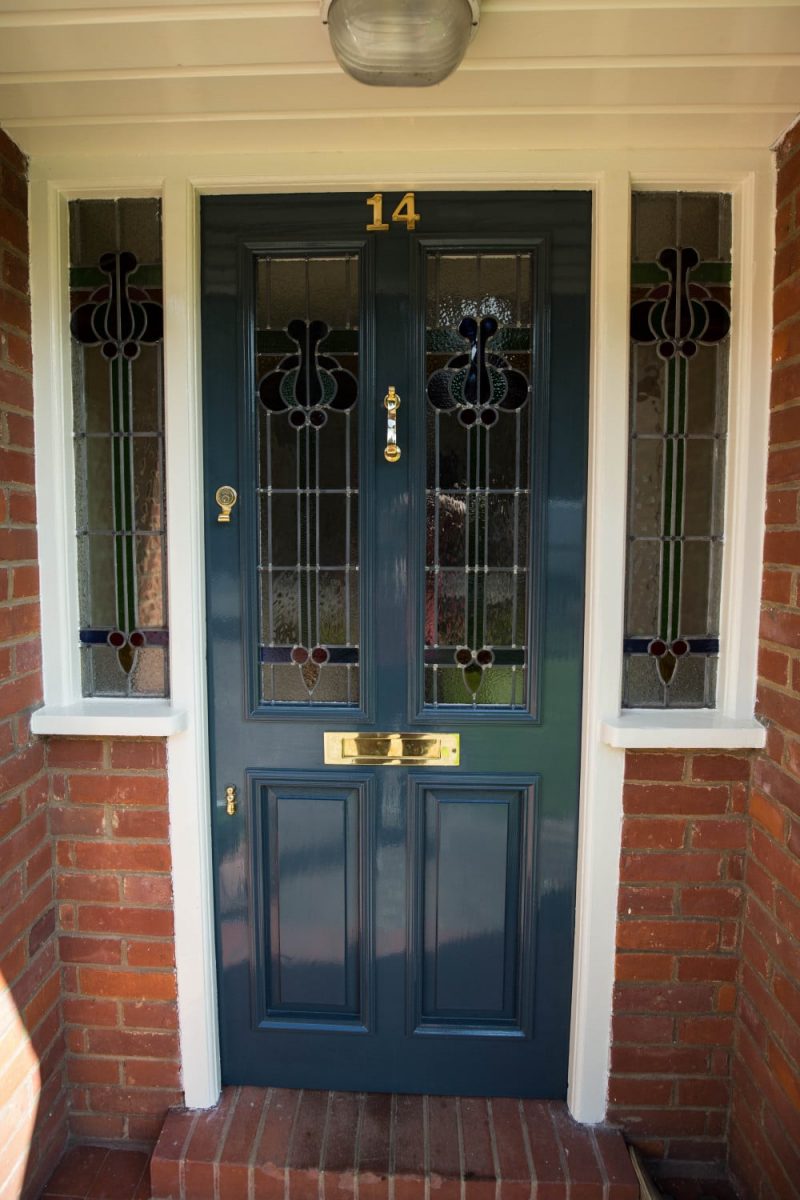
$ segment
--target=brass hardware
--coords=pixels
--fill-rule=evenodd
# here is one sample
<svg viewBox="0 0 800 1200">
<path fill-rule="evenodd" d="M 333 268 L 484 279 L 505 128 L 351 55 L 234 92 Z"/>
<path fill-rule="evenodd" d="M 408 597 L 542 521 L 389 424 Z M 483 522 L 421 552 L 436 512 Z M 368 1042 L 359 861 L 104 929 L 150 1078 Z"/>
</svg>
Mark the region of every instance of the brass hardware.
<svg viewBox="0 0 800 1200">
<path fill-rule="evenodd" d="M 226 806 L 226 811 L 228 816 L 235 816 L 237 809 L 237 790 L 235 786 L 230 785 L 225 788 Z"/>
<path fill-rule="evenodd" d="M 382 204 L 383 206 L 383 197 L 382 193 L 377 193 L 366 199 L 366 204 L 373 209 L 373 218 L 372 222 L 366 225 L 366 230 L 371 232 L 376 231 L 388 231 L 390 225 L 383 221 Z"/>
<path fill-rule="evenodd" d="M 324 763 L 330 765 L 348 764 L 363 765 L 384 765 L 421 764 L 428 766 L 458 766 L 460 761 L 460 734 L 392 733 L 324 732 Z"/>
<path fill-rule="evenodd" d="M 389 386 L 387 394 L 382 402 L 387 410 L 387 444 L 384 451 L 386 462 L 395 463 L 401 458 L 401 451 L 397 443 L 397 411 L 400 405 L 401 401 L 395 390 L 394 386 Z"/>
<path fill-rule="evenodd" d="M 409 231 L 413 231 L 421 218 L 415 207 L 415 192 L 406 192 L 392 212 L 391 222 L 404 223 Z M 389 230 L 389 224 L 383 220 L 383 194 L 377 192 L 366 199 L 367 206 L 372 208 L 373 220 L 364 227 L 370 232 L 384 232 Z"/>
<path fill-rule="evenodd" d="M 216 490 L 215 499 L 221 510 L 217 518 L 218 523 L 230 523 L 230 514 L 237 501 L 238 497 L 236 490 L 231 485 L 223 485 Z"/>
</svg>

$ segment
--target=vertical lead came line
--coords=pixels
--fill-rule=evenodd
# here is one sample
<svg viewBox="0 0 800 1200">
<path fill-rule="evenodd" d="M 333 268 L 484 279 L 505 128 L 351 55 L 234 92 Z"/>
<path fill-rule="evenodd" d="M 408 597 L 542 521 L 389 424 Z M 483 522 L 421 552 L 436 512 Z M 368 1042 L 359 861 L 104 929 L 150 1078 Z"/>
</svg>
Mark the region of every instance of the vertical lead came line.
<svg viewBox="0 0 800 1200">
<path fill-rule="evenodd" d="M 346 646 L 351 646 L 351 586 L 350 577 L 352 565 L 350 548 L 352 535 L 351 528 L 351 418 L 350 409 L 343 413 L 345 424 L 345 548 L 344 577 L 345 595 L 344 640 Z M 345 260 L 345 293 L 346 299 L 345 330 L 351 330 L 351 255 L 346 255 Z M 347 703 L 352 705 L 352 666 L 348 663 L 346 667 L 347 693 Z M 357 394 L 360 389 L 360 355 L 358 355 L 356 372 Z"/>
<path fill-rule="evenodd" d="M 438 648 L 439 642 L 440 572 L 440 523 L 441 501 L 440 446 L 440 414 L 438 410 L 426 404 L 427 390 L 423 402 L 425 410 L 425 426 L 427 431 L 427 414 L 432 411 L 434 424 L 434 539 L 433 560 L 431 564 L 433 576 L 433 605 L 431 637 L 433 646 Z M 426 323 L 433 329 L 445 329 L 445 319 L 440 307 L 441 252 L 437 250 L 434 255 L 428 254 L 426 258 L 426 269 L 433 256 L 433 298 L 432 309 L 426 315 Z M 438 664 L 434 663 L 431 668 L 432 684 L 432 702 L 434 707 L 438 707 Z M 427 481 L 427 443 L 426 445 L 426 485 Z M 425 582 L 427 606 L 427 578 Z M 427 558 L 427 536 L 426 538 L 426 560 Z"/>
<path fill-rule="evenodd" d="M 316 643 L 321 644 L 320 611 L 320 488 L 319 482 L 320 476 L 319 468 L 320 460 L 320 444 L 321 430 L 314 430 L 314 451 L 315 463 L 314 468 L 315 476 L 314 483 L 315 505 L 315 554 L 316 558 L 315 575 L 315 615 Z"/>
<path fill-rule="evenodd" d="M 482 444 L 487 430 L 480 423 L 476 421 L 475 458 L 474 533 L 473 546 L 473 618 L 472 649 L 477 652 L 478 646 L 481 581 L 480 511 L 482 498 L 481 483 L 481 464 Z M 475 700 L 473 695 L 473 705 Z"/>
<path fill-rule="evenodd" d="M 312 531 L 310 475 L 311 471 L 310 460 L 311 456 L 310 433 L 310 426 L 306 423 L 304 427 L 305 437 L 305 519 L 306 553 L 305 573 L 307 648 L 310 653 L 314 643 L 312 629 L 311 571 L 312 567 L 311 555 Z M 305 376 L 306 386 L 306 413 L 308 413 L 311 399 L 309 390 L 312 366 L 309 360 L 310 338 L 309 334 L 310 310 L 310 302 L 309 257 L 304 259 L 306 325 L 304 360 L 306 364 Z M 309 697 L 313 704 L 313 697 Z"/>
<path fill-rule="evenodd" d="M 519 561 L 519 512 L 522 416 L 523 409 L 517 409 L 514 414 L 515 422 L 515 469 L 513 501 L 513 540 L 511 584 L 512 588 L 511 641 L 512 648 L 516 648 L 517 634 L 518 581 Z M 518 253 L 515 257 L 515 270 L 516 306 L 515 319 L 517 328 L 522 330 L 523 324 L 521 289 L 522 269 L 522 256 Z M 511 670 L 512 685 L 511 696 L 511 707 L 516 707 L 517 672 L 516 665 L 512 665 Z M 531 384 L 529 384 L 528 404 L 523 407 L 531 411 L 531 424 L 528 434 L 529 441 L 532 436 L 533 422 L 533 398 L 530 392 Z M 530 364 L 529 369 L 529 379 L 533 376 Z M 532 331 L 529 330 L 529 352 Z"/>
<path fill-rule="evenodd" d="M 487 427 L 484 434 L 485 450 L 484 483 L 484 552 L 482 598 L 482 614 L 481 645 L 489 645 L 489 640 L 487 634 L 487 604 L 489 561 L 489 507 L 490 485 L 490 452 L 491 430 Z M 476 640 L 475 647 L 477 651 L 480 647 Z"/>
<path fill-rule="evenodd" d="M 306 579 L 305 583 L 307 615 L 308 648 L 309 653 L 315 644 L 312 626 L 312 502 L 311 477 L 311 428 L 307 423 L 304 427 L 305 435 L 305 512 L 306 558 L 305 569 Z"/>
<path fill-rule="evenodd" d="M 464 619 L 464 645 L 468 645 L 470 637 L 470 527 L 471 476 L 472 472 L 472 454 L 471 437 L 472 427 L 467 426 L 466 431 L 466 483 L 464 505 L 464 550 L 465 572 Z"/>
<path fill-rule="evenodd" d="M 350 575 L 352 565 L 350 551 L 352 534 L 351 529 L 351 419 L 349 410 L 343 414 L 345 422 L 345 566 L 344 574 L 345 596 L 344 633 L 344 644 L 349 647 L 351 643 L 351 590 Z M 351 678 L 352 672 L 351 665 L 347 664 L 346 670 L 347 686 L 347 698 L 348 704 L 352 703 L 351 688 Z"/>
<path fill-rule="evenodd" d="M 301 477 L 301 448 L 302 426 L 296 430 L 296 481 L 295 494 L 296 516 L 296 566 L 295 570 L 297 593 L 297 641 L 298 645 L 304 645 L 302 611 L 302 500 Z"/>
<path fill-rule="evenodd" d="M 440 565 L 440 515 L 441 493 L 440 456 L 440 415 L 438 410 L 433 410 L 434 432 L 434 538 L 432 572 L 433 576 L 433 604 L 431 637 L 433 646 L 438 648 L 439 642 Z M 438 706 L 438 665 L 433 663 L 432 673 L 433 693 L 433 705 Z"/>
</svg>

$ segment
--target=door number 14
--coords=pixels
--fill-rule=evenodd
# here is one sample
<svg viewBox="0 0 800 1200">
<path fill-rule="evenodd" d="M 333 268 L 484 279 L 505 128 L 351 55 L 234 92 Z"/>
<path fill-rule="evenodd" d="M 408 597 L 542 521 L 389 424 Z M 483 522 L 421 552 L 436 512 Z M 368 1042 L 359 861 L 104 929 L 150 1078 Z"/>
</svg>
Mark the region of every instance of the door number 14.
<svg viewBox="0 0 800 1200">
<path fill-rule="evenodd" d="M 391 216 L 392 222 L 405 223 L 408 230 L 413 230 L 421 218 L 415 207 L 415 196 L 413 192 L 407 192 L 402 198 L 394 209 Z M 383 193 L 376 193 L 365 200 L 367 205 L 372 208 L 372 221 L 366 225 L 366 231 L 388 231 L 390 226 L 383 219 Z"/>
</svg>

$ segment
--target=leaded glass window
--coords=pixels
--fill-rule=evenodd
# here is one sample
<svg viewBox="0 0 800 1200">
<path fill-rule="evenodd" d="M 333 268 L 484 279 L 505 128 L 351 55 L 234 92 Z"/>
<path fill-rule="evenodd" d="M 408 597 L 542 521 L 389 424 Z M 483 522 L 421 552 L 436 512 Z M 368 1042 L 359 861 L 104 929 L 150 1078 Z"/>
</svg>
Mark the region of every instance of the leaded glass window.
<svg viewBox="0 0 800 1200">
<path fill-rule="evenodd" d="M 531 474 L 533 318 L 532 314 L 532 253 L 428 253 L 426 263 L 426 374 L 427 480 L 425 645 L 425 704 L 436 707 L 452 705 L 520 709 L 528 707 L 529 646 L 528 639 Z"/>
<path fill-rule="evenodd" d="M 83 693 L 88 696 L 165 696 L 168 692 L 168 645 L 166 589 L 162 343 L 163 331 L 160 201 L 154 199 L 78 200 L 70 204 L 70 285 L 81 662 Z"/>
<path fill-rule="evenodd" d="M 257 393 L 261 703 L 359 705 L 359 479 L 358 456 L 359 320 L 359 257 L 355 254 L 260 256 L 256 264 L 255 384 Z"/>
<path fill-rule="evenodd" d="M 630 439 L 623 706 L 663 708 L 714 707 L 718 656 L 728 382 L 731 260 L 731 198 L 727 195 L 653 192 L 633 195 L 631 306 Z"/>
</svg>

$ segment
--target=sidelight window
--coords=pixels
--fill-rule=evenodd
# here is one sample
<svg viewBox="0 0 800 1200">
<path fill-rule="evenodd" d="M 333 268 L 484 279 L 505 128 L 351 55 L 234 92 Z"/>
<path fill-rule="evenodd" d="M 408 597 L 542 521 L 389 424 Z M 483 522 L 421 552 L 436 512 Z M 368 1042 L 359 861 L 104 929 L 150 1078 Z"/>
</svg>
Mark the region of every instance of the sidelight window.
<svg viewBox="0 0 800 1200">
<path fill-rule="evenodd" d="M 86 697 L 166 696 L 168 692 L 164 476 L 163 333 L 160 202 L 154 199 L 78 200 L 70 204 L 70 290 L 80 630 L 82 689 Z"/>
<path fill-rule="evenodd" d="M 724 527 L 724 490 L 728 395 L 731 263 L 731 196 L 720 194 L 644 192 L 632 196 L 631 341 L 628 524 L 623 690 L 623 707 L 706 708 L 715 706 L 720 624 L 720 596 Z"/>
</svg>

